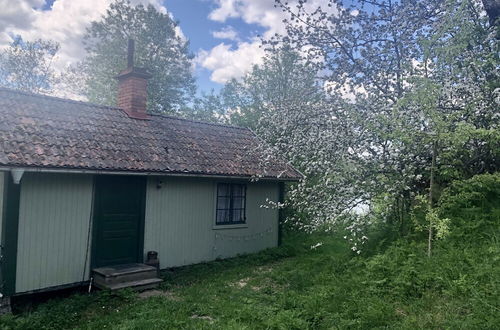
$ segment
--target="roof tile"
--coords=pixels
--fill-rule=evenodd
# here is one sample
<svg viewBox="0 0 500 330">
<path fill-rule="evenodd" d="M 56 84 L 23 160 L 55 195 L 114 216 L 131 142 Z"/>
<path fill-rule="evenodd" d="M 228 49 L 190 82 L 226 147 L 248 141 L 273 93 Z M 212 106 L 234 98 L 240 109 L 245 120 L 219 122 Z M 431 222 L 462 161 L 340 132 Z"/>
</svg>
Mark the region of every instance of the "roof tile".
<svg viewBox="0 0 500 330">
<path fill-rule="evenodd" d="M 167 173 L 187 173 L 203 175 L 222 175 L 244 177 L 259 175 L 270 178 L 297 179 L 302 175 L 285 162 L 278 160 L 263 168 L 259 160 L 263 155 L 258 149 L 259 141 L 253 132 L 244 128 L 201 122 L 161 115 L 151 115 L 149 120 L 139 120 L 130 118 L 119 108 L 102 106 L 81 102 L 3 89 L 0 90 L 0 166 L 18 166 L 123 171 L 137 171 Z"/>
</svg>

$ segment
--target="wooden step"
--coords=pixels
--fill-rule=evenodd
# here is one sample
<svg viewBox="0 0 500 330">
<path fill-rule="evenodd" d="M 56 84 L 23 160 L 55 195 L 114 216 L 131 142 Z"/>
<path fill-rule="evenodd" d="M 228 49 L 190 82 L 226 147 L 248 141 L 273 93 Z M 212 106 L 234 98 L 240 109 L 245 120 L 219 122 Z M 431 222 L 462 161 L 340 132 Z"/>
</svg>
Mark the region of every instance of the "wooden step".
<svg viewBox="0 0 500 330">
<path fill-rule="evenodd" d="M 157 278 L 157 271 L 154 267 L 143 264 L 132 263 L 134 264 L 127 264 L 104 267 L 93 269 L 93 275 L 96 282 L 108 283 L 110 284 L 118 282 L 127 282 L 144 279 L 153 278 Z"/>
<path fill-rule="evenodd" d="M 101 289 L 116 290 L 127 288 L 131 288 L 139 291 L 152 289 L 157 287 L 162 281 L 162 279 L 158 278 L 150 278 L 152 279 L 147 279 L 128 282 L 112 284 L 108 285 L 105 287 L 100 287 Z"/>
<path fill-rule="evenodd" d="M 143 264 L 133 263 L 135 264 L 127 264 L 104 267 L 93 269 L 92 274 L 94 281 L 94 285 L 99 288 L 110 289 L 114 290 L 119 288 L 130 287 L 153 284 L 161 282 L 161 279 L 158 278 L 157 269 L 154 267 Z M 142 284 L 143 281 L 147 281 Z M 146 282 L 150 280 L 150 282 Z"/>
</svg>

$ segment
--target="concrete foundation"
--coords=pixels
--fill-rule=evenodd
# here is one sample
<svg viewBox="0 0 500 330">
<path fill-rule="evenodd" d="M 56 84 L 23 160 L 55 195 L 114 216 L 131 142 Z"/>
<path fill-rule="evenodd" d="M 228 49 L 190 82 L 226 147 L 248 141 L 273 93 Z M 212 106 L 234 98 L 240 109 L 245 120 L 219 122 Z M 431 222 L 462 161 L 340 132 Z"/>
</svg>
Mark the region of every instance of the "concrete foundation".
<svg viewBox="0 0 500 330">
<path fill-rule="evenodd" d="M 11 313 L 11 310 L 10 297 L 0 297 L 0 315 Z"/>
</svg>

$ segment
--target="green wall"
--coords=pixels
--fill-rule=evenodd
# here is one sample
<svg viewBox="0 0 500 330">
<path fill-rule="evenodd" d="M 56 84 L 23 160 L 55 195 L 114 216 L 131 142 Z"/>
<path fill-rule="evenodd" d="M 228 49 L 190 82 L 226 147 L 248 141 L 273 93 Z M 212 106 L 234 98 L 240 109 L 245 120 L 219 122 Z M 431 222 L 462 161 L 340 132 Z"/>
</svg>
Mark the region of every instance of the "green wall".
<svg viewBox="0 0 500 330">
<path fill-rule="evenodd" d="M 3 203 L 4 197 L 3 199 L 4 188 L 4 184 L 5 176 L 9 173 L 0 171 L 0 247 L 2 244 L 2 235 L 3 221 L 2 216 L 3 218 Z"/>
<path fill-rule="evenodd" d="M 145 252 L 152 250 L 159 252 L 161 268 L 165 268 L 190 264 L 254 252 L 277 245 L 278 217 L 278 211 L 274 209 L 267 209 L 259 207 L 268 199 L 278 201 L 278 183 L 256 182 L 252 183 L 247 181 L 247 225 L 243 227 L 224 229 L 215 226 L 215 197 L 217 180 L 167 177 L 157 178 L 151 177 L 148 181 L 145 227 Z M 157 184 L 160 179 L 162 183 L 162 187 L 158 189 Z"/>
<path fill-rule="evenodd" d="M 21 191 L 19 221 L 19 230 L 17 263 L 16 292 L 22 292 L 83 281 L 88 279 L 88 259 L 86 264 L 87 241 L 91 211 L 93 179 L 91 175 L 42 174 L 25 173 L 21 182 Z"/>
<path fill-rule="evenodd" d="M 252 252 L 277 245 L 278 217 L 278 210 L 260 208 L 267 198 L 277 201 L 278 197 L 278 183 L 247 182 L 247 226 L 231 229 L 214 229 L 216 181 L 211 179 L 164 177 L 148 177 L 145 226 L 144 253 L 151 250 L 158 251 L 162 268 L 185 265 Z M 87 240 L 92 210 L 93 176 L 84 174 L 61 174 L 25 173 L 21 182 L 16 284 L 16 292 L 19 293 L 79 282 L 89 278 L 89 261 L 91 256 L 87 249 Z M 157 188 L 157 182 L 162 180 L 162 188 Z"/>
</svg>

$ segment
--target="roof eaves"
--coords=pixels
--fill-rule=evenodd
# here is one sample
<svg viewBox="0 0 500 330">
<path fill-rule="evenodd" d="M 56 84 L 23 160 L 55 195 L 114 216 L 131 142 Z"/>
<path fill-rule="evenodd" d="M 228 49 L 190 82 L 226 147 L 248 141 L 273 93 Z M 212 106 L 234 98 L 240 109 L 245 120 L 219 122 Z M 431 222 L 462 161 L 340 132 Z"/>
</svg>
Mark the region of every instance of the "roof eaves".
<svg viewBox="0 0 500 330">
<path fill-rule="evenodd" d="M 17 165 L 0 165 L 0 171 L 10 171 L 13 169 L 21 169 L 26 172 L 45 173 L 62 173 L 85 174 L 103 174 L 126 175 L 137 175 L 160 176 L 190 177 L 232 179 L 246 179 L 251 180 L 256 178 L 251 175 L 223 174 L 199 172 L 164 171 L 138 170 L 120 170 L 87 168 L 57 167 L 53 167 Z M 268 177 L 257 178 L 260 180 L 271 181 L 298 181 L 298 178 L 282 178 L 268 176 Z"/>
</svg>

